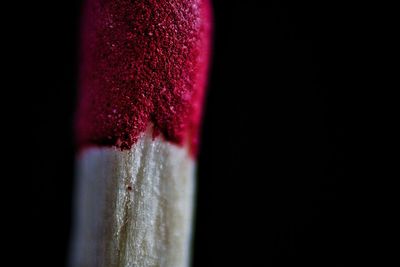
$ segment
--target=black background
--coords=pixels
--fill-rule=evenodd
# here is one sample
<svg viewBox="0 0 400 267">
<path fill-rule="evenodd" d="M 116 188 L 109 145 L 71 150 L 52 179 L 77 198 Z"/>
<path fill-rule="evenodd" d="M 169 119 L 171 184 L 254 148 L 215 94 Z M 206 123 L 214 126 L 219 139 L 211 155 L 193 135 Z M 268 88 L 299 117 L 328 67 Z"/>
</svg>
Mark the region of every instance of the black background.
<svg viewBox="0 0 400 267">
<path fill-rule="evenodd" d="M 350 61 L 345 58 L 345 49 L 349 44 L 345 23 L 347 6 L 343 4 L 334 4 L 323 1 L 252 1 L 238 0 L 222 1 L 214 0 L 215 21 L 214 54 L 205 114 L 198 173 L 198 191 L 193 266 L 348 266 L 347 256 L 351 255 L 354 229 L 345 191 L 347 184 L 344 175 L 346 164 L 344 141 L 346 137 L 345 112 L 347 98 L 343 81 L 348 74 Z M 9 157 L 16 164 L 8 166 L 17 175 L 10 194 L 18 196 L 17 204 L 7 215 L 7 221 L 17 226 L 17 230 L 9 230 L 19 237 L 6 245 L 14 252 L 24 250 L 23 256 L 13 258 L 22 266 L 64 266 L 67 256 L 72 211 L 71 206 L 74 170 L 74 150 L 72 130 L 77 88 L 77 57 L 79 22 L 81 1 L 38 1 L 34 3 L 23 3 L 12 12 L 8 23 L 13 25 L 9 37 L 4 40 L 12 49 L 3 51 L 13 58 L 7 68 L 13 72 L 11 89 L 14 99 L 3 115 L 14 114 L 3 131 L 13 130 L 13 136 L 3 139 L 10 149 Z M 3 106 L 10 104 L 4 96 Z"/>
</svg>

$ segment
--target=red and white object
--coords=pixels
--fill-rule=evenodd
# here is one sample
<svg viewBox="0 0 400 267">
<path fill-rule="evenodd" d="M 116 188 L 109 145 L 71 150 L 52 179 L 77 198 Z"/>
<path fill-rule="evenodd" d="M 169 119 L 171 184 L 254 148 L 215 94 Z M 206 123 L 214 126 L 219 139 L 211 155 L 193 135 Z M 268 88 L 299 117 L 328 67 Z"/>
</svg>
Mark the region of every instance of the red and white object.
<svg viewBox="0 0 400 267">
<path fill-rule="evenodd" d="M 211 17 L 209 0 L 88 0 L 85 6 L 82 29 L 80 92 L 76 123 L 79 152 L 77 159 L 77 191 L 75 207 L 76 213 L 72 245 L 71 266 L 78 267 L 162 266 L 167 267 L 181 267 L 188 266 L 190 258 L 191 222 L 192 216 L 198 134 L 210 51 Z"/>
</svg>

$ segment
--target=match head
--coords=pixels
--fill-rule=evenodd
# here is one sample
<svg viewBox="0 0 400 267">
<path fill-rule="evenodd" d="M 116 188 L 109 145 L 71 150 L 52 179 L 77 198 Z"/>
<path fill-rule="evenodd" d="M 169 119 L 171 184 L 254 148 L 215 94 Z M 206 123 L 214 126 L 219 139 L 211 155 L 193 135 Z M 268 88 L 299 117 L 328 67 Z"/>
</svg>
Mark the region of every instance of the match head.
<svg viewBox="0 0 400 267">
<path fill-rule="evenodd" d="M 87 0 L 84 13 L 82 35 L 81 65 L 79 103 L 76 124 L 78 144 L 80 148 L 88 146 L 115 146 L 121 149 L 129 149 L 137 140 L 141 133 L 145 132 L 148 127 L 153 127 L 154 136 L 159 135 L 167 141 L 180 145 L 189 145 L 192 153 L 196 152 L 203 97 L 206 83 L 210 50 L 211 28 L 211 13 L 209 0 L 135 0 Z"/>
</svg>

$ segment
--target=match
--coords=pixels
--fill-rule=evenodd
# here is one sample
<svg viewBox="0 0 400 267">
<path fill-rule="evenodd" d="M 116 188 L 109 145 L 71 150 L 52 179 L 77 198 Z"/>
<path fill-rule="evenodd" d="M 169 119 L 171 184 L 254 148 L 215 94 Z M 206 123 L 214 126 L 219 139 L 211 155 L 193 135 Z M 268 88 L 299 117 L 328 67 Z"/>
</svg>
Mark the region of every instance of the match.
<svg viewBox="0 0 400 267">
<path fill-rule="evenodd" d="M 210 1 L 203 0 L 87 0 L 84 6 L 81 35 L 81 57 L 78 106 L 76 116 L 76 137 L 78 149 L 76 163 L 75 218 L 71 246 L 70 267 L 187 267 L 190 263 L 190 257 L 195 189 L 196 158 L 199 141 L 199 133 L 211 51 L 212 19 Z"/>
</svg>

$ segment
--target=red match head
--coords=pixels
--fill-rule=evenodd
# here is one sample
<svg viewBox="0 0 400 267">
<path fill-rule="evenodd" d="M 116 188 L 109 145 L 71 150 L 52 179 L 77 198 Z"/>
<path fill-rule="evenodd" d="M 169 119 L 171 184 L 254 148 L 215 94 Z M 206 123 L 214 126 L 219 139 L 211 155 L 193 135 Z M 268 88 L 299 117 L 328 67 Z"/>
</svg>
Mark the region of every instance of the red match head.
<svg viewBox="0 0 400 267">
<path fill-rule="evenodd" d="M 210 50 L 211 23 L 210 5 L 208 0 L 87 0 L 83 19 L 79 105 L 77 115 L 77 138 L 80 147 L 95 145 L 115 146 L 121 149 L 128 149 L 136 142 L 139 135 L 152 125 L 155 135 L 160 135 L 168 141 L 181 145 L 189 144 L 194 154 L 197 146 L 197 137 L 207 73 Z"/>
</svg>

